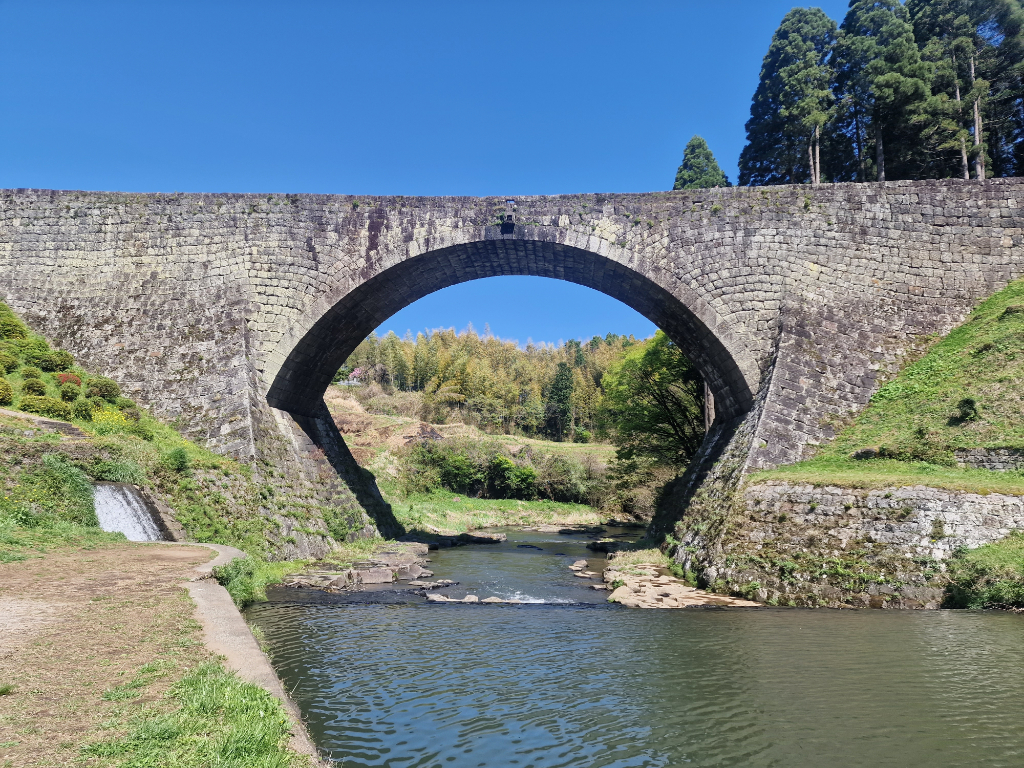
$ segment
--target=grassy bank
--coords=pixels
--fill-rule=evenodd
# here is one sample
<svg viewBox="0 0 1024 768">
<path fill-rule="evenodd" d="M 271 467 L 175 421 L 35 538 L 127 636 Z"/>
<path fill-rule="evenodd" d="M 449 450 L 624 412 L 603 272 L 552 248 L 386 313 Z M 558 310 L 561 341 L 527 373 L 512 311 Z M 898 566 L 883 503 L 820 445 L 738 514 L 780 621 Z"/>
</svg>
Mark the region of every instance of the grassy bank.
<svg viewBox="0 0 1024 768">
<path fill-rule="evenodd" d="M 970 492 L 1024 494 L 1024 473 L 964 469 L 957 466 L 956 451 L 977 448 L 1024 448 L 1024 280 L 1018 280 L 980 304 L 964 323 L 933 344 L 927 353 L 878 390 L 865 410 L 843 425 L 834 439 L 818 449 L 812 459 L 751 476 L 750 481 L 770 479 L 871 488 L 920 484 Z"/>
<path fill-rule="evenodd" d="M 204 766 L 304 766 L 310 762 L 288 747 L 290 725 L 281 704 L 266 691 L 229 674 L 203 645 L 192 602 L 181 586 L 195 565 L 210 559 L 206 549 L 134 544 L 91 527 L 65 522 L 29 529 L 7 523 L 0 530 L 0 609 L 5 619 L 4 655 L 0 662 L 0 689 L 5 691 L 0 717 L 0 765 L 167 766 L 177 768 Z"/>
<path fill-rule="evenodd" d="M 1005 608 L 1024 609 L 1024 532 L 1016 531 L 1001 540 L 972 550 L 959 553 L 948 562 L 949 585 L 947 589 L 946 607 L 961 608 Z"/>
</svg>

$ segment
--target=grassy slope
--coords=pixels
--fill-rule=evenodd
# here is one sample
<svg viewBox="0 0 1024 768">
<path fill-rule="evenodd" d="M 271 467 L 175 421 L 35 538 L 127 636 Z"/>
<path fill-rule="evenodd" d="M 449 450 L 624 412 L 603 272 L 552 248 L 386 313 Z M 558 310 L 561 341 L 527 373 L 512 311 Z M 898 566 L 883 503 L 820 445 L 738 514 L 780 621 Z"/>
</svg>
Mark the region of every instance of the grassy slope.
<svg viewBox="0 0 1024 768">
<path fill-rule="evenodd" d="M 1024 318 L 1024 280 L 1018 280 L 979 305 L 966 322 L 935 343 L 924 357 L 907 367 L 875 394 L 870 404 L 829 443 L 820 447 L 812 459 L 751 476 L 750 481 L 773 479 L 857 487 L 882 487 L 920 484 L 957 490 L 1024 494 L 1024 473 L 965 469 L 956 467 L 954 452 L 958 449 L 983 448 L 1024 448 Z M 977 419 L 963 419 L 957 405 L 968 397 L 977 403 Z M 863 459 L 851 458 L 858 452 L 876 453 L 878 457 Z"/>
<path fill-rule="evenodd" d="M 345 436 L 360 463 L 375 473 L 378 486 L 385 498 L 392 506 L 396 518 L 406 529 L 453 534 L 490 526 L 552 524 L 597 524 L 607 519 L 607 515 L 589 506 L 545 500 L 528 501 L 472 498 L 446 491 L 405 495 L 397 483 L 398 459 L 392 436 L 415 432 L 421 421 L 413 417 L 367 413 L 342 387 L 331 387 L 325 399 L 333 414 L 365 420 L 369 426 L 359 432 Z M 597 443 L 559 443 L 520 436 L 487 434 L 475 427 L 461 424 L 429 425 L 445 436 L 495 441 L 513 450 L 523 447 L 531 447 L 549 454 L 560 453 L 582 458 L 588 455 L 607 464 L 614 453 L 613 445 Z"/>
</svg>

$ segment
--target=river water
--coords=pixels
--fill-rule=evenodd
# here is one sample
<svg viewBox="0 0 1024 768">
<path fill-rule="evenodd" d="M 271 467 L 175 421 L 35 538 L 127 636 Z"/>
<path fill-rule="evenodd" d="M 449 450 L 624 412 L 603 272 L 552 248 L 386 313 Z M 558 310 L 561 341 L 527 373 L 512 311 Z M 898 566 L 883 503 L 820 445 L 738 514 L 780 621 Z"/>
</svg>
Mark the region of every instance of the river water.
<svg viewBox="0 0 1024 768">
<path fill-rule="evenodd" d="M 584 538 L 508 530 L 510 541 L 500 545 L 476 545 L 430 553 L 435 577 L 461 581 L 452 592 L 535 600 L 523 605 L 435 604 L 391 590 L 349 596 L 280 588 L 247 614 L 266 634 L 278 672 L 305 715 L 314 740 L 340 765 L 353 766 L 774 766 L 796 768 L 835 766 L 1024 766 L 1024 616 L 998 612 L 757 609 L 640 610 L 611 605 L 568 571 L 567 566 L 587 554 Z"/>
</svg>

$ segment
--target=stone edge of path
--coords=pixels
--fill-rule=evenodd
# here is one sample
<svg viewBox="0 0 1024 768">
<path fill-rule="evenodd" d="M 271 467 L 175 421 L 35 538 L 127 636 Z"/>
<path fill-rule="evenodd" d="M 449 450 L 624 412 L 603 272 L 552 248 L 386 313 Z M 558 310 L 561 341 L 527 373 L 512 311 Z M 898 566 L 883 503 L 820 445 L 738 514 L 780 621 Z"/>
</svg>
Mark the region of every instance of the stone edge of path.
<svg viewBox="0 0 1024 768">
<path fill-rule="evenodd" d="M 186 585 L 190 596 L 196 604 L 197 617 L 202 627 L 204 643 L 209 650 L 224 658 L 225 666 L 244 680 L 264 688 L 281 701 L 292 719 L 293 725 L 290 746 L 295 752 L 312 757 L 315 765 L 325 767 L 333 764 L 323 759 L 307 731 L 298 707 L 288 694 L 266 655 L 259 646 L 248 626 L 226 589 L 213 579 L 213 568 L 225 565 L 238 557 L 247 557 L 246 553 L 231 546 L 194 542 L 178 542 L 158 541 L 148 543 L 164 545 L 203 547 L 216 551 L 218 555 L 209 561 L 194 568 L 195 575 Z"/>
</svg>

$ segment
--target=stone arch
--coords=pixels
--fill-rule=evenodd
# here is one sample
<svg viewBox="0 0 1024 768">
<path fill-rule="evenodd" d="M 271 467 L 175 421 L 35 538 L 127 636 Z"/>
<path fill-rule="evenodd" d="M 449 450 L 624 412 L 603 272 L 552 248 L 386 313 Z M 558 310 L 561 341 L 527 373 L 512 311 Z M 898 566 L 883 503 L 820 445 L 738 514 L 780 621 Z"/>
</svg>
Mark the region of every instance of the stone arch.
<svg viewBox="0 0 1024 768">
<path fill-rule="evenodd" d="M 308 319 L 307 331 L 284 339 L 279 347 L 283 361 L 271 380 L 267 400 L 270 406 L 300 416 L 313 416 L 320 412 L 322 396 L 337 370 L 359 343 L 386 319 L 413 302 L 437 290 L 470 280 L 503 275 L 528 275 L 562 279 L 595 289 L 627 304 L 661 328 L 697 366 L 714 395 L 716 418 L 726 422 L 749 411 L 758 385 L 759 369 L 745 345 L 693 290 L 657 271 L 651 276 L 615 258 L 564 243 L 518 237 L 495 237 L 426 250 L 372 274 L 362 273 L 362 280 L 336 298 L 328 293 L 319 303 L 319 316 Z"/>
</svg>

